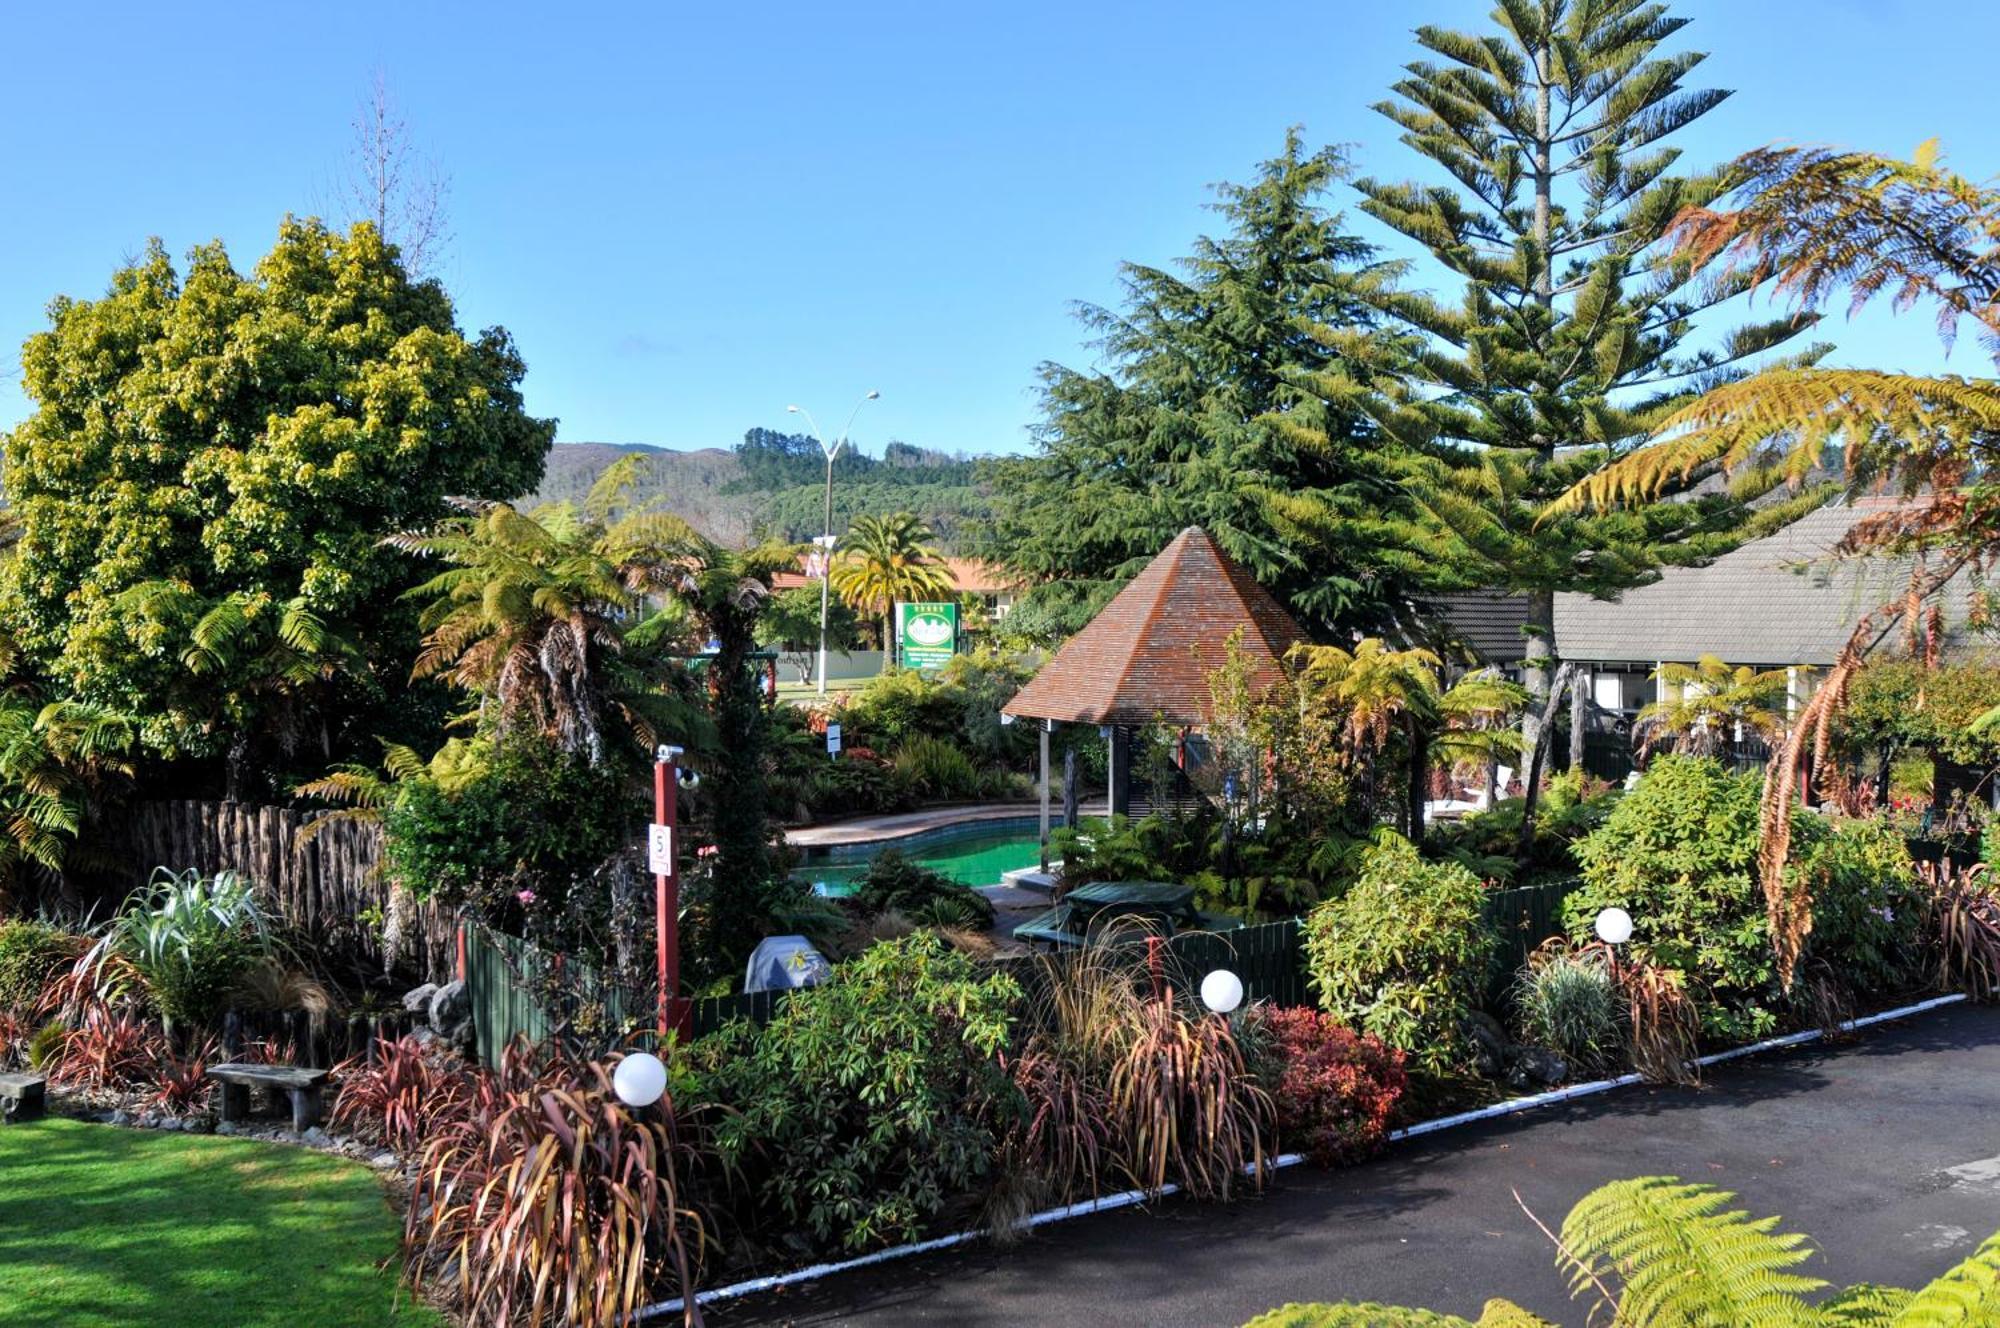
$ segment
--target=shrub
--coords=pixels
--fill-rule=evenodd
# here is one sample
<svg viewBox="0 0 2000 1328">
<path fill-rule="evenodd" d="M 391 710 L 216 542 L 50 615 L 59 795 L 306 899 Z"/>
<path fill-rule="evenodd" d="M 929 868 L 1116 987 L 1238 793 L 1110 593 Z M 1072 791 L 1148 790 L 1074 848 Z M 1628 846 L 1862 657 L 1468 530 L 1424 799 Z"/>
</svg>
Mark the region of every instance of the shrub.
<svg viewBox="0 0 2000 1328">
<path fill-rule="evenodd" d="M 872 913 L 898 912 L 914 924 L 979 929 L 991 927 L 995 920 L 994 906 L 982 893 L 909 859 L 896 849 L 885 849 L 873 857 L 854 897 L 858 904 Z"/>
<path fill-rule="evenodd" d="M 1420 1070 L 1444 1076 L 1462 1068 L 1468 1059 L 1466 1024 L 1477 1007 L 1495 941 L 1484 917 L 1484 892 L 1478 879 L 1462 865 L 1425 862 L 1406 840 L 1387 834 L 1363 859 L 1362 870 L 1346 894 L 1315 907 L 1303 927 L 1309 978 L 1324 1008 L 1345 1023 L 1407 1053 Z"/>
<path fill-rule="evenodd" d="M 739 1023 L 694 1048 L 718 1100 L 733 1110 L 716 1127 L 722 1155 L 761 1176 L 760 1193 L 792 1225 L 818 1243 L 855 1249 L 915 1238 L 951 1197 L 970 1191 L 990 1170 L 1000 1125 L 1014 1114 L 1019 1099 L 994 1057 L 1007 1041 L 1018 986 L 1005 975 L 984 976 L 935 936 L 919 933 L 874 947 L 836 969 L 830 982 L 792 997 L 762 1031 Z"/>
<path fill-rule="evenodd" d="M 1106 1092 L 1115 1128 L 1119 1131 L 1123 1166 L 1138 1188 L 1157 1196 L 1171 1180 L 1192 1198 L 1228 1200 L 1247 1174 L 1259 1185 L 1271 1151 L 1274 1112 L 1271 1098 L 1251 1074 L 1227 1019 L 1187 1013 L 1177 998 L 1140 1001 L 1132 1043 L 1113 1070 Z"/>
<path fill-rule="evenodd" d="M 821 753 L 801 782 L 800 795 L 810 814 L 856 815 L 906 810 L 915 805 L 915 797 L 908 779 L 896 767 L 845 751 L 838 760 L 827 760 Z"/>
<path fill-rule="evenodd" d="M 1103 946 L 1042 960 L 1017 1079 L 1027 1096 L 1026 1122 L 1042 1126 L 1032 1139 L 1018 1134 L 1010 1151 L 1055 1194 L 1073 1194 L 1094 1184 L 1101 1170 L 1115 1168 L 1134 1185 L 1156 1194 L 1169 1182 L 1197 1197 L 1227 1197 L 1244 1179 L 1247 1166 L 1253 1184 L 1260 1184 L 1275 1132 L 1275 1109 L 1228 1022 L 1191 1009 L 1180 992 L 1156 995 L 1143 953 L 1133 948 Z"/>
<path fill-rule="evenodd" d="M 1633 949 L 1654 964 L 1687 974 L 1708 1035 L 1734 1043 L 1765 1036 L 1775 1027 L 1779 995 L 1763 899 L 1755 868 L 1761 781 L 1756 775 L 1730 775 L 1713 758 L 1660 757 L 1636 787 L 1622 798 L 1602 827 L 1576 844 L 1584 884 L 1565 899 L 1560 916 L 1572 940 L 1588 942 L 1597 913 L 1613 905 L 1626 909 L 1634 919 Z M 1817 818 L 1802 812 L 1794 820 L 1794 852 L 1800 862 L 1810 857 L 1825 830 Z"/>
<path fill-rule="evenodd" d="M 1925 863 L 1921 870 L 1921 914 L 1927 951 L 1932 957 L 1931 977 L 1940 990 L 1964 992 L 1975 1000 L 1990 1000 L 2000 993 L 2000 896 L 1984 863 L 1963 871 L 1946 863 Z"/>
<path fill-rule="evenodd" d="M 469 1323 L 579 1324 L 595 1328 L 627 1323 L 666 1286 L 690 1297 L 706 1228 L 682 1181 L 688 1153 L 678 1141 L 671 1098 L 641 1113 L 627 1109 L 611 1093 L 609 1065 L 531 1064 L 511 1053 L 500 1075 L 480 1073 L 464 1113 L 439 1123 L 423 1145 L 406 1216 L 407 1267 L 414 1284 L 434 1283 L 450 1297 Z"/>
<path fill-rule="evenodd" d="M 207 1075 L 208 1066 L 220 1060 L 220 1046 L 213 1038 L 201 1040 L 184 1056 L 177 1056 L 168 1051 L 162 1055 L 151 1076 L 155 1088 L 147 1100 L 152 1107 L 176 1116 L 183 1116 L 206 1107 L 214 1089 Z"/>
<path fill-rule="evenodd" d="M 1501 801 L 1490 810 L 1434 826 L 1428 833 L 1427 851 L 1433 856 L 1460 862 L 1475 874 L 1505 885 L 1525 885 L 1541 879 L 1570 877 L 1578 870 L 1573 848 L 1577 840 L 1599 828 L 1619 800 L 1623 790 L 1574 771 L 1552 776 L 1537 803 L 1536 826 L 1528 858 L 1518 862 L 1515 856 L 1525 799 Z"/>
<path fill-rule="evenodd" d="M 1795 868 L 1810 888 L 1813 928 L 1806 941 L 1805 957 L 1821 961 L 1849 990 L 1878 996 L 1906 991 L 1922 977 L 1922 901 L 1906 840 L 1889 826 L 1876 820 L 1840 820 L 1795 860 Z"/>
<path fill-rule="evenodd" d="M 531 890 L 543 915 L 560 914 L 574 885 L 627 843 L 641 806 L 628 793 L 622 776 L 611 766 L 595 767 L 540 740 L 521 736 L 495 750 L 483 775 L 449 792 L 432 778 L 409 780 L 385 815 L 385 860 L 391 879 L 420 898 L 473 906 L 494 922 L 513 917 L 520 891 Z"/>
<path fill-rule="evenodd" d="M 1316 1165 L 1330 1167 L 1366 1157 L 1380 1147 L 1391 1117 L 1407 1083 L 1402 1054 L 1372 1036 L 1358 1035 L 1328 1014 L 1303 1007 L 1259 1007 L 1246 1017 L 1267 1036 L 1274 1074 L 1271 1084 L 1281 1145 L 1307 1154 Z"/>
<path fill-rule="evenodd" d="M 89 1011 L 78 1028 L 64 1031 L 52 1050 L 39 1065 L 52 1080 L 70 1086 L 102 1090 L 138 1087 L 152 1082 L 158 1066 L 168 1053 L 166 1041 L 158 1029 L 131 1012 L 115 1013 L 102 1005 Z"/>
<path fill-rule="evenodd" d="M 82 964 L 96 976 L 99 995 L 117 995 L 119 967 L 105 962 L 114 957 L 124 960 L 138 976 L 151 1003 L 171 1025 L 193 1028 L 213 1025 L 253 967 L 272 961 L 275 947 L 266 920 L 249 883 L 231 871 L 205 877 L 193 870 L 175 873 L 160 868 L 149 889 L 131 899 Z"/>
<path fill-rule="evenodd" d="M 73 962 L 82 948 L 78 938 L 45 923 L 26 919 L 0 920 L 0 1012 L 28 1012 L 39 1006 L 43 992 L 60 969 Z"/>
<path fill-rule="evenodd" d="M 464 1111 L 469 1085 L 463 1068 L 410 1036 L 377 1044 L 372 1066 L 363 1055 L 335 1067 L 340 1089 L 329 1122 L 332 1126 L 402 1153 L 414 1153 L 436 1123 Z"/>
<path fill-rule="evenodd" d="M 952 741 L 926 735 L 918 735 L 905 740 L 896 752 L 894 763 L 896 770 L 920 795 L 936 800 L 966 799 L 979 796 L 982 787 L 980 772 L 971 759 Z"/>
<path fill-rule="evenodd" d="M 1602 1069 L 1615 1061 L 1622 1044 L 1618 1007 L 1620 996 L 1601 949 L 1573 949 L 1558 938 L 1533 956 L 1516 977 L 1513 996 L 1523 1040 L 1560 1052 L 1574 1068 Z"/>
<path fill-rule="evenodd" d="M 939 679 L 913 669 L 897 669 L 871 679 L 849 697 L 838 715 L 844 729 L 876 749 L 893 749 L 920 735 L 944 737 L 958 733 L 961 712 L 948 687 Z"/>
</svg>

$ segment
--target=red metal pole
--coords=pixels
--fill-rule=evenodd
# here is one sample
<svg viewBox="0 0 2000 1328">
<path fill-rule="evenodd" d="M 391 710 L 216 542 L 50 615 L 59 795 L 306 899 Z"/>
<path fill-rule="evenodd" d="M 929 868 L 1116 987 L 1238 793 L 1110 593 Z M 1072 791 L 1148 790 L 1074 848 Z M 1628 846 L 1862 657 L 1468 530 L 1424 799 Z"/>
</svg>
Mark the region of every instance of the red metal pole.
<svg viewBox="0 0 2000 1328">
<path fill-rule="evenodd" d="M 654 787 L 655 798 L 654 823 L 667 827 L 669 852 L 665 864 L 667 871 L 655 873 L 658 1000 L 657 1021 L 659 1035 L 663 1040 L 670 1028 L 686 1033 L 687 1003 L 680 998 L 678 918 L 678 840 L 677 811 L 679 772 L 676 763 L 678 749 L 665 748 L 664 759 L 656 759 Z"/>
</svg>

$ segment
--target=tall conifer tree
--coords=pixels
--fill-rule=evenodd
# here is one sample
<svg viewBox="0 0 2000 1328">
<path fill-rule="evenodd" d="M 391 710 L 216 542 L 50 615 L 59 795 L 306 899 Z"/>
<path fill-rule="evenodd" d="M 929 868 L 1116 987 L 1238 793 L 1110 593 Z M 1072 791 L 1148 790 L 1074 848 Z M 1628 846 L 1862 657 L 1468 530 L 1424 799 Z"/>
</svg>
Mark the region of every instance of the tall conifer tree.
<svg viewBox="0 0 2000 1328">
<path fill-rule="evenodd" d="M 1811 319 L 1784 318 L 1703 336 L 1696 323 L 1710 308 L 1745 293 L 1747 281 L 1704 284 L 1663 239 L 1682 209 L 1709 205 L 1730 183 L 1725 173 L 1675 174 L 1679 151 L 1664 141 L 1728 96 L 1685 86 L 1703 55 L 1661 49 L 1687 22 L 1648 0 L 1500 0 L 1483 35 L 1419 27 L 1416 41 L 1435 58 L 1414 61 L 1378 110 L 1402 128 L 1401 141 L 1441 169 L 1448 183 L 1358 182 L 1365 211 L 1421 245 L 1463 288 L 1455 302 L 1409 291 L 1381 291 L 1380 305 L 1406 333 L 1392 360 L 1379 358 L 1380 341 L 1329 331 L 1326 341 L 1395 371 L 1391 387 L 1350 397 L 1402 444 L 1407 489 L 1428 512 L 1427 543 L 1435 566 L 1466 585 L 1520 590 L 1528 596 L 1529 688 L 1545 701 L 1562 643 L 1554 638 L 1554 594 L 1560 589 L 1607 595 L 1657 577 L 1661 565 L 1698 563 L 1792 519 L 1825 499 L 1823 488 L 1806 486 L 1783 501 L 1752 505 L 1794 474 L 1783 466 L 1751 466 L 1726 477 L 1707 463 L 1678 476 L 1658 503 L 1610 512 L 1549 506 L 1573 485 L 1642 444 L 1656 422 L 1705 388 L 1771 359 L 1765 354 L 1810 326 Z M 1789 361 L 1804 364 L 1825 350 L 1815 346 Z"/>
<path fill-rule="evenodd" d="M 983 535 L 982 549 L 1037 582 L 1020 619 L 1041 618 L 1052 635 L 1075 630 L 1113 590 L 1190 523 L 1203 526 L 1317 634 L 1398 634 L 1409 611 L 1410 560 L 1398 548 L 1394 514 L 1403 501 L 1395 473 L 1373 456 L 1379 432 L 1347 397 L 1350 350 L 1327 343 L 1328 329 L 1366 340 L 1390 269 L 1323 204 L 1324 193 L 1347 174 L 1335 149 L 1308 152 L 1292 130 L 1280 155 L 1262 164 L 1254 182 L 1219 186 L 1215 209 L 1228 224 L 1220 237 L 1203 237 L 1174 271 L 1126 263 L 1121 308 L 1084 307 L 1080 316 L 1097 334 L 1102 368 L 1095 372 L 1045 364 L 1041 455 L 998 463 L 989 473 L 997 512 Z M 1301 538 L 1299 521 L 1307 518 L 1316 538 Z"/>
</svg>

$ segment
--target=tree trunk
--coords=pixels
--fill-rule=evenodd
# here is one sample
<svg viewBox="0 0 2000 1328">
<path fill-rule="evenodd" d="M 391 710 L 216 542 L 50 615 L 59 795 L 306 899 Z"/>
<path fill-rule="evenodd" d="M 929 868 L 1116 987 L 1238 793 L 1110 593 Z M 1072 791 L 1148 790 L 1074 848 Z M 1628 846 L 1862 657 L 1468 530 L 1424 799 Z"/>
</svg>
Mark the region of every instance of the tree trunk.
<svg viewBox="0 0 2000 1328">
<path fill-rule="evenodd" d="M 1524 864 L 1531 854 L 1535 835 L 1535 820 L 1538 807 L 1540 781 L 1553 730 L 1553 718 L 1565 687 L 1573 684 L 1574 666 L 1563 664 L 1555 669 L 1537 727 L 1537 739 L 1531 749 L 1524 783 L 1523 816 L 1516 843 L 1516 860 Z"/>
<path fill-rule="evenodd" d="M 1407 836 L 1413 845 L 1422 846 L 1425 833 L 1424 809 L 1427 800 L 1429 736 L 1423 725 L 1413 715 L 1405 714 L 1409 745 L 1409 763 L 1406 796 Z"/>
</svg>

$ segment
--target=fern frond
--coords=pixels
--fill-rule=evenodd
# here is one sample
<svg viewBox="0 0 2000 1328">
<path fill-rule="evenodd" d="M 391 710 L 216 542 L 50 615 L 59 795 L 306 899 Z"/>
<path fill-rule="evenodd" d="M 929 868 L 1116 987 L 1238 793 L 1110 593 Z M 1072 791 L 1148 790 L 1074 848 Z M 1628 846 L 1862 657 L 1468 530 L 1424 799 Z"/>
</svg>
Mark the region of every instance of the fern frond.
<svg viewBox="0 0 2000 1328">
<path fill-rule="evenodd" d="M 1888 1328 L 1963 1328 L 2000 1323 L 2000 1233 L 1986 1240 L 1972 1255 L 1932 1283 L 1914 1293 L 1886 1323 Z"/>
<path fill-rule="evenodd" d="M 1978 436 L 2000 429 L 2000 380 L 1932 377 L 1852 369 L 1771 370 L 1713 389 L 1663 421 L 1657 440 L 1586 477 L 1549 505 L 1542 520 L 1591 507 L 1606 508 L 1649 501 L 1702 467 L 1778 466 L 1801 478 L 1830 446 L 1843 452 L 1849 477 L 1857 479 L 1901 466 L 1918 479 L 1954 460 L 1964 465 Z"/>
<path fill-rule="evenodd" d="M 1683 1183 L 1672 1177 L 1644 1177 L 1606 1185 L 1581 1199 L 1564 1222 L 1559 1242 L 1577 1295 L 1615 1278 L 1623 1282 L 1619 1323 L 1730 1326 L 1734 1328 L 1792 1328 L 1809 1321 L 1812 1313 L 1801 1297 L 1826 1285 L 1821 1280 L 1789 1271 L 1812 1256 L 1802 1234 L 1776 1232 L 1777 1218 L 1753 1219 L 1740 1210 L 1723 1210 L 1736 1196 L 1711 1186 Z"/>
</svg>

